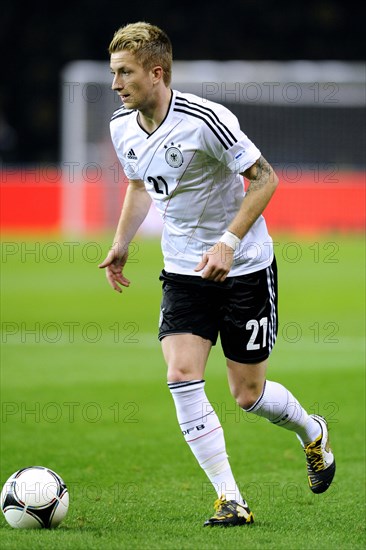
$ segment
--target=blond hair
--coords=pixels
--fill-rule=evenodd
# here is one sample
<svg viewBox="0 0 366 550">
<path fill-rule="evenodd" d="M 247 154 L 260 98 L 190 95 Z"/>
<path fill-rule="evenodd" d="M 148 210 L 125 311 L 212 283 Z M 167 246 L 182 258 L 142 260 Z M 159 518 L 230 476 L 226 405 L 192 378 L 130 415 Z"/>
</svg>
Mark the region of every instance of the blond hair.
<svg viewBox="0 0 366 550">
<path fill-rule="evenodd" d="M 134 54 L 138 62 L 142 65 L 145 70 L 149 70 L 159 64 L 163 69 L 163 80 L 167 87 L 171 83 L 172 61 L 172 45 L 170 40 L 166 33 L 158 27 L 146 22 L 136 22 L 138 23 L 128 24 L 120 28 L 116 31 L 110 44 L 108 50 L 110 54 L 118 52 L 122 50 L 127 50 Z"/>
</svg>

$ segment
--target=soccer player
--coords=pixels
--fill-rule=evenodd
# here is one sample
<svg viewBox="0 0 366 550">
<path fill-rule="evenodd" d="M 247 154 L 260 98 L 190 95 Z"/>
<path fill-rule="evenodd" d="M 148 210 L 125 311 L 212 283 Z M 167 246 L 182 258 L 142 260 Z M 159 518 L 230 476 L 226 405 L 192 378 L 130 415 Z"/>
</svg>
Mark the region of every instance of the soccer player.
<svg viewBox="0 0 366 550">
<path fill-rule="evenodd" d="M 277 271 L 272 242 L 262 213 L 276 189 L 278 178 L 259 150 L 241 130 L 237 118 L 224 106 L 193 95 L 171 89 L 172 45 L 164 30 L 148 23 L 138 22 L 117 29 L 109 46 L 112 87 L 121 98 L 122 106 L 113 113 L 110 125 L 112 141 L 129 183 L 112 247 L 100 267 L 105 268 L 107 280 L 113 289 L 120 292 L 131 283 L 124 274 L 129 245 L 146 216 L 153 200 L 164 222 L 162 241 L 164 264 L 160 277 L 163 294 L 160 319 L 159 338 L 168 370 L 168 386 L 174 401 L 180 428 L 195 457 L 216 490 L 215 513 L 204 526 L 252 524 L 253 515 L 237 485 L 228 460 L 223 431 L 218 417 L 206 396 L 204 374 L 209 354 L 219 335 L 226 361 L 230 391 L 240 407 L 296 434 L 305 452 L 310 489 L 315 493 L 323 493 L 329 486 L 335 474 L 335 460 L 329 445 L 327 423 L 323 417 L 308 414 L 293 395 L 283 385 L 266 379 L 268 358 L 275 343 L 277 331 Z M 245 193 L 243 176 L 249 181 Z"/>
</svg>

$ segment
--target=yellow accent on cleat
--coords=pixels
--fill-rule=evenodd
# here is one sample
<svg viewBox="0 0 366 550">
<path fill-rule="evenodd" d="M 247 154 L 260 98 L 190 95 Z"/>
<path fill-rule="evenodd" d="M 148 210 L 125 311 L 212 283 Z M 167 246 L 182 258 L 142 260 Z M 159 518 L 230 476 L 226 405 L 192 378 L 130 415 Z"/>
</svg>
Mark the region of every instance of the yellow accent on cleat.
<svg viewBox="0 0 366 550">
<path fill-rule="evenodd" d="M 254 516 L 245 502 L 243 506 L 234 500 L 226 500 L 224 495 L 214 502 L 215 514 L 204 523 L 204 526 L 234 526 L 254 523 Z"/>
<path fill-rule="evenodd" d="M 321 430 L 321 435 L 303 448 L 306 455 L 307 470 L 309 487 L 314 493 L 318 494 L 326 491 L 332 482 L 335 472 L 335 461 L 334 456 L 330 447 L 328 429 L 326 420 L 322 417 L 318 415 L 310 415 L 319 423 Z"/>
</svg>

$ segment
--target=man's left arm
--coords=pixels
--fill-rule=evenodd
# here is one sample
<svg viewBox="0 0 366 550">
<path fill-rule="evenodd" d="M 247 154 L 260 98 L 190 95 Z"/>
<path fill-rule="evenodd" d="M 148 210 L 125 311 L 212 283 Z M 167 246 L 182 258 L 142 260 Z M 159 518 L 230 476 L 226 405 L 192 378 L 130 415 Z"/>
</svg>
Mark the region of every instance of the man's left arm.
<svg viewBox="0 0 366 550">
<path fill-rule="evenodd" d="M 235 235 L 240 239 L 244 237 L 254 223 L 262 213 L 268 204 L 278 184 L 278 178 L 273 169 L 262 155 L 256 162 L 242 174 L 249 182 L 241 207 L 227 229 L 229 231 Z"/>
<path fill-rule="evenodd" d="M 278 184 L 278 178 L 273 169 L 262 155 L 256 162 L 242 174 L 249 182 L 244 199 L 238 212 L 232 221 L 223 237 L 209 250 L 204 254 L 200 263 L 196 266 L 195 271 L 201 271 L 201 277 L 218 282 L 223 282 L 226 278 L 232 266 L 235 246 L 247 233 L 258 218 L 262 213 L 269 202 Z"/>
</svg>

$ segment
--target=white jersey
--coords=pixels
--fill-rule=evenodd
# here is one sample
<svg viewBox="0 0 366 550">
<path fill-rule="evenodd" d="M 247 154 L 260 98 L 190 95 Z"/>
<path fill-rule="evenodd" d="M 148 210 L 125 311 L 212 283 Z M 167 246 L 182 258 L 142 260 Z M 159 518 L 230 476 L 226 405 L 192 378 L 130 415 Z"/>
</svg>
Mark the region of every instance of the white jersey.
<svg viewBox="0 0 366 550">
<path fill-rule="evenodd" d="M 164 268 L 167 272 L 201 276 L 193 269 L 201 261 L 203 253 L 216 243 L 226 230 L 238 211 L 245 195 L 242 172 L 254 164 L 261 154 L 257 148 L 240 129 L 237 118 L 224 106 L 193 95 L 173 90 L 172 97 L 166 117 L 154 133 L 148 134 L 138 123 L 138 112 L 121 107 L 113 114 L 110 125 L 112 141 L 127 178 L 131 180 L 142 180 L 163 220 L 162 248 L 164 259 Z M 270 265 L 273 258 L 272 240 L 268 234 L 264 217 L 260 216 L 237 248 L 229 276 L 236 276 L 262 269 Z"/>
</svg>

